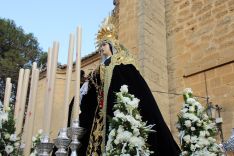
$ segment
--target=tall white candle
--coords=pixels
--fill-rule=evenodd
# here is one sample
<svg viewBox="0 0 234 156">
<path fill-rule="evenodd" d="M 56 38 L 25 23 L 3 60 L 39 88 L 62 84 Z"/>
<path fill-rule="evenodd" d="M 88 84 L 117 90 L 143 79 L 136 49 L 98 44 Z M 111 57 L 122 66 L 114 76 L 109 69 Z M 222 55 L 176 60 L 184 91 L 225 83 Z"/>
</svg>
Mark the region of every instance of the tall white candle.
<svg viewBox="0 0 234 156">
<path fill-rule="evenodd" d="M 58 42 L 54 42 L 53 44 L 53 48 L 51 58 L 52 59 L 51 62 L 50 74 L 47 87 L 46 90 L 46 97 L 47 99 L 44 105 L 44 113 L 45 113 L 44 117 L 44 121 L 43 125 L 44 135 L 45 135 L 49 136 L 50 132 L 51 124 L 52 108 L 53 104 L 53 100 L 54 96 L 53 97 L 54 92 L 55 76 L 56 78 L 57 62 L 58 58 L 59 44 Z"/>
<path fill-rule="evenodd" d="M 29 101 L 27 114 L 26 118 L 27 118 L 26 122 L 26 127 L 25 127 L 27 131 L 24 132 L 26 132 L 25 139 L 25 146 L 24 155 L 30 155 L 30 151 L 32 144 L 33 128 L 34 126 L 35 110 L 36 99 L 37 91 L 39 76 L 39 70 L 37 69 L 33 69 L 32 84 L 32 88 L 31 86 L 30 96 L 31 94 Z"/>
<path fill-rule="evenodd" d="M 6 81 L 5 88 L 4 103 L 3 102 L 4 105 L 3 110 L 6 111 L 6 110 L 9 106 L 10 99 L 12 86 L 11 82 L 11 78 L 7 78 Z"/>
<path fill-rule="evenodd" d="M 22 90 L 20 102 L 19 111 L 18 119 L 16 125 L 16 133 L 17 135 L 21 133 L 22 129 L 24 116 L 25 110 L 25 105 L 27 96 L 28 86 L 30 71 L 29 69 L 25 69 L 23 81 Z"/>
<path fill-rule="evenodd" d="M 80 55 L 81 51 L 81 44 L 82 32 L 81 27 L 78 27 L 77 30 L 77 37 L 76 54 L 76 75 L 75 92 L 75 98 L 73 110 L 74 114 L 74 119 L 79 119 L 80 109 L 80 75 L 81 63 L 81 59 Z"/>
<path fill-rule="evenodd" d="M 69 107 L 69 103 L 70 87 L 72 73 L 73 61 L 74 45 L 74 34 L 70 34 L 69 44 L 68 55 L 67 69 L 66 74 L 66 79 L 64 99 L 65 110 L 64 111 L 64 120 L 63 127 L 67 127 L 68 115 Z"/>
<path fill-rule="evenodd" d="M 20 69 L 19 74 L 17 88 L 16 99 L 15 103 L 14 118 L 17 124 L 17 121 L 19 109 L 20 102 L 22 90 L 23 79 L 24 73 L 24 69 Z"/>
<path fill-rule="evenodd" d="M 48 83 L 48 79 L 50 74 L 51 63 L 51 59 L 52 55 L 51 48 L 48 48 L 47 61 L 47 70 L 46 79 L 46 83 Z"/>
<path fill-rule="evenodd" d="M 35 71 L 37 67 L 37 63 L 35 62 L 33 62 L 31 76 L 30 87 L 29 94 L 29 98 L 28 103 L 27 110 L 24 111 L 27 112 L 26 114 L 24 127 L 23 132 L 24 133 L 22 139 L 24 143 L 26 140 L 26 139 L 28 132 L 28 122 L 30 114 L 32 110 L 32 102 L 33 98 L 32 100 L 33 91 L 35 75 Z"/>
</svg>

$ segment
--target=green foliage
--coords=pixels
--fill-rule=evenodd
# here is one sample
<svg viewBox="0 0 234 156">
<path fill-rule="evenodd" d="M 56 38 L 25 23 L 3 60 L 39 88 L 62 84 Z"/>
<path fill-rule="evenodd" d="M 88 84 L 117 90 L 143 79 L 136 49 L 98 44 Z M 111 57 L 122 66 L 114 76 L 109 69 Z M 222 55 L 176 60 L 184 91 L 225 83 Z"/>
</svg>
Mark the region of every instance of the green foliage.
<svg viewBox="0 0 234 156">
<path fill-rule="evenodd" d="M 20 68 L 28 68 L 33 64 L 31 63 L 35 61 L 39 63 L 45 63 L 46 54 L 42 52 L 42 51 L 39 46 L 39 44 L 37 40 L 32 33 L 26 34 L 22 28 L 21 27 L 17 27 L 13 20 L 5 19 L 0 18 L 0 72 L 0 100 L 3 101 L 4 91 L 5 85 L 5 81 L 7 77 L 11 77 L 12 79 L 13 87 L 12 92 L 13 90 L 13 95 L 15 95 L 16 90 L 16 86 L 18 78 L 18 72 Z"/>
</svg>

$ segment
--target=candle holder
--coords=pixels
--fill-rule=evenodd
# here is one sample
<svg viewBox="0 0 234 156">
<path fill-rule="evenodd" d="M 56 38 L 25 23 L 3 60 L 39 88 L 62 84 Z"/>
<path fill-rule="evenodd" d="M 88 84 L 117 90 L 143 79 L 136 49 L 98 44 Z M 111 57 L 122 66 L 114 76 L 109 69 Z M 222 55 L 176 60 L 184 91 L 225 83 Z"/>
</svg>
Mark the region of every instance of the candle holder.
<svg viewBox="0 0 234 156">
<path fill-rule="evenodd" d="M 85 129 L 79 126 L 79 122 L 78 120 L 74 120 L 72 124 L 72 128 L 71 126 L 68 130 L 68 135 L 71 139 L 72 141 L 70 145 L 71 152 L 71 156 L 77 156 L 78 154 L 77 155 L 77 151 L 81 146 L 81 142 L 80 144 L 79 139 L 81 139 L 85 133 Z"/>
<path fill-rule="evenodd" d="M 49 143 L 49 139 L 48 135 L 43 135 L 43 136 L 40 141 L 42 141 L 37 145 L 36 149 L 38 154 L 38 156 L 49 156 L 51 151 L 52 151 L 54 145 L 52 144 L 54 143 Z"/>
<path fill-rule="evenodd" d="M 67 128 L 62 128 L 60 131 L 59 135 L 55 140 L 54 138 L 55 145 L 58 149 L 55 154 L 57 155 L 55 156 L 67 156 L 67 152 L 66 150 L 68 147 L 71 141 L 72 140 L 68 138 L 67 133 Z"/>
</svg>

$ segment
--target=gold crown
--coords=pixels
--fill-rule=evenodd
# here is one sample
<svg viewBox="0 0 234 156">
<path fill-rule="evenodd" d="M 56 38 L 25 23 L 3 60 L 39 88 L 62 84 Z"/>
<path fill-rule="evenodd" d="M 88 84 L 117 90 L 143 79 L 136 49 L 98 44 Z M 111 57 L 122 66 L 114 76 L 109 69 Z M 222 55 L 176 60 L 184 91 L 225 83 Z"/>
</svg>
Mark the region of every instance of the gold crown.
<svg viewBox="0 0 234 156">
<path fill-rule="evenodd" d="M 118 38 L 116 26 L 116 19 L 112 16 L 108 16 L 102 23 L 102 24 L 99 31 L 98 32 L 96 40 L 97 47 L 100 47 L 101 45 L 104 41 L 107 42 L 111 43 L 114 46 L 118 45 Z"/>
</svg>

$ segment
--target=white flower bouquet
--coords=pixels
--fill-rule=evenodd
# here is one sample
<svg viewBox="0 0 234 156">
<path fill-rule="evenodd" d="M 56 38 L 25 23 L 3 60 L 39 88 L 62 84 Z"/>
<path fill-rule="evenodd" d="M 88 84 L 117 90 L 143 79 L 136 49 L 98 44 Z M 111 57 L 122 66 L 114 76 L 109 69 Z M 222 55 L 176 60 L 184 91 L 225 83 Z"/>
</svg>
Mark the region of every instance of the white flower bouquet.
<svg viewBox="0 0 234 156">
<path fill-rule="evenodd" d="M 215 123 L 208 117 L 204 108 L 197 100 L 193 95 L 191 89 L 185 89 L 184 92 L 184 100 L 185 102 L 178 116 L 177 128 L 179 132 L 180 142 L 182 151 L 181 155 L 184 156 L 220 156 L 224 154 L 214 138 L 217 134 L 217 129 Z"/>
<path fill-rule="evenodd" d="M 120 87 L 120 92 L 116 93 L 117 99 L 116 103 L 113 108 L 114 112 L 114 116 L 110 122 L 108 140 L 107 139 L 106 151 L 105 155 L 110 156 L 116 155 L 123 156 L 129 156 L 134 155 L 139 156 L 141 155 L 148 156 L 154 152 L 150 151 L 148 146 L 146 142 L 147 142 L 148 135 L 150 132 L 154 132 L 151 128 L 155 125 L 147 125 L 147 123 L 142 121 L 142 118 L 138 109 L 138 107 L 140 100 L 138 99 L 133 95 L 129 93 L 128 92 L 128 85 L 124 85 Z"/>
<path fill-rule="evenodd" d="M 16 156 L 20 155 L 19 146 L 20 148 L 20 138 L 16 136 L 15 131 L 15 123 L 13 115 L 13 111 L 10 107 L 6 108 L 6 111 L 3 111 L 3 107 L 0 103 L 0 155 L 6 155 Z"/>
</svg>

